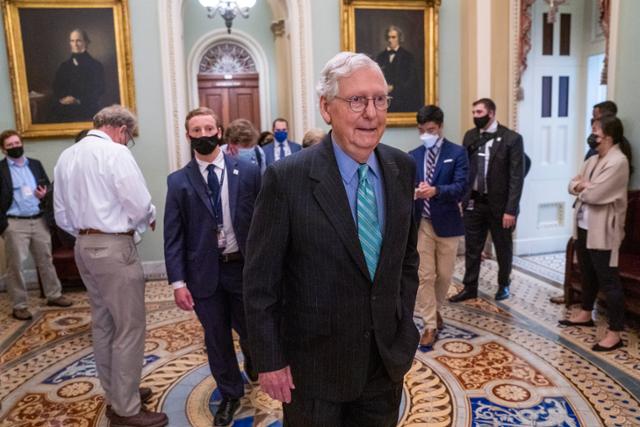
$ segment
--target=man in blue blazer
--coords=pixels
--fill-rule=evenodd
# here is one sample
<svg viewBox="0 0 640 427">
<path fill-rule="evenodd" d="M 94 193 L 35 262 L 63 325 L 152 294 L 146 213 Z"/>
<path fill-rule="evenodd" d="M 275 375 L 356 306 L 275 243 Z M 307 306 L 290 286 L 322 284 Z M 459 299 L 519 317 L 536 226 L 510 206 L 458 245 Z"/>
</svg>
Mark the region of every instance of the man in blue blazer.
<svg viewBox="0 0 640 427">
<path fill-rule="evenodd" d="M 246 332 L 242 291 L 242 274 L 247 236 L 255 202 L 260 186 L 260 171 L 254 164 L 241 158 L 224 155 L 219 146 L 218 121 L 214 112 L 207 108 L 198 108 L 187 115 L 185 126 L 195 157 L 183 168 L 169 175 L 164 222 L 164 238 L 165 260 L 169 283 L 173 286 L 176 304 L 183 310 L 194 310 L 203 326 L 210 368 L 222 398 L 214 418 L 214 426 L 228 425 L 239 406 L 239 400 L 244 394 L 244 383 L 235 354 L 231 329 L 235 329 L 239 336 L 245 359 L 245 371 L 254 378 L 246 344 Z"/>
<path fill-rule="evenodd" d="M 421 346 L 432 346 L 437 338 L 437 332 L 444 325 L 439 311 L 446 297 L 453 272 L 459 239 L 465 232 L 459 205 L 468 187 L 468 159 L 464 148 L 442 137 L 444 115 L 441 109 L 434 105 L 422 106 L 416 115 L 422 145 L 410 152 L 416 163 L 416 186 L 414 216 L 419 224 L 417 246 L 420 257 L 419 276 L 420 283 L 416 303 L 416 313 L 423 319 L 425 328 L 420 341 Z"/>
<path fill-rule="evenodd" d="M 266 165 L 268 166 L 273 163 L 301 150 L 302 146 L 296 142 L 288 140 L 288 121 L 283 118 L 277 118 L 273 121 L 272 129 L 275 141 L 271 143 L 267 144 L 263 147 L 265 154 Z"/>
</svg>

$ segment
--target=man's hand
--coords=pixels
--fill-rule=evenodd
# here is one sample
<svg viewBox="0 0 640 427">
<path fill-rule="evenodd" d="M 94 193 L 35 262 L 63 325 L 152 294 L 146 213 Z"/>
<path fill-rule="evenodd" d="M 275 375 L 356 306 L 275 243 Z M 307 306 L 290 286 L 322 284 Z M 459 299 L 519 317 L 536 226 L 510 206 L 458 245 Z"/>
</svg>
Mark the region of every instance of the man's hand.
<svg viewBox="0 0 640 427">
<path fill-rule="evenodd" d="M 503 228 L 511 228 L 515 227 L 516 223 L 516 216 L 507 214 L 506 213 L 503 215 L 502 224 Z"/>
<path fill-rule="evenodd" d="M 38 185 L 35 190 L 34 193 L 37 199 L 41 199 L 45 196 L 47 192 L 47 188 L 46 186 Z"/>
<path fill-rule="evenodd" d="M 183 310 L 188 311 L 193 311 L 194 303 L 191 294 L 187 288 L 183 287 L 184 288 L 174 289 L 174 299 L 177 306 Z"/>
<path fill-rule="evenodd" d="M 71 96 L 65 96 L 59 100 L 59 103 L 65 105 L 79 104 L 79 102 L 75 97 Z"/>
<path fill-rule="evenodd" d="M 152 231 L 155 231 L 156 223 L 155 219 L 154 221 L 152 221 L 149 225 Z"/>
<path fill-rule="evenodd" d="M 437 189 L 426 182 L 421 182 L 415 191 L 415 199 L 429 199 L 437 195 Z"/>
<path fill-rule="evenodd" d="M 259 382 L 262 389 L 265 392 L 273 399 L 286 403 L 291 403 L 291 389 L 295 389 L 291 374 L 290 367 L 286 366 L 285 368 L 276 371 L 261 373 L 259 373 Z"/>
</svg>

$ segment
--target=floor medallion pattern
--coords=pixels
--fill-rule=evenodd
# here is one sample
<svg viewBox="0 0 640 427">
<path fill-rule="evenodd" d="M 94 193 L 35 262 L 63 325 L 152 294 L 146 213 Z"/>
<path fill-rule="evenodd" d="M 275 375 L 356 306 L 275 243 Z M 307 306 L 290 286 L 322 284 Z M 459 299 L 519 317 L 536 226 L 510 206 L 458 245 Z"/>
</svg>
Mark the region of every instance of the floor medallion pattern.
<svg viewBox="0 0 640 427">
<path fill-rule="evenodd" d="M 415 427 L 420 426 L 640 426 L 640 362 L 637 351 L 638 333 L 629 329 L 623 335 L 629 346 L 609 354 L 593 354 L 589 349 L 600 333 L 598 328 L 559 328 L 556 321 L 566 315 L 565 308 L 548 303 L 548 297 L 557 293 L 556 288 L 534 276 L 517 271 L 512 278 L 513 297 L 497 304 L 493 299 L 497 269 L 493 261 L 485 261 L 481 273 L 481 298 L 463 303 L 445 305 L 442 313 L 446 324 L 434 346 L 418 349 L 414 362 L 405 379 L 398 425 Z M 70 309 L 51 309 L 33 293 L 31 300 L 34 320 L 24 323 L 9 318 L 10 307 L 6 294 L 0 294 L 0 328 L 0 373 L 0 427 L 65 426 L 108 427 L 102 390 L 96 375 L 90 336 L 90 313 L 85 293 L 70 293 L 76 304 Z M 194 315 L 176 308 L 167 282 L 148 282 L 146 295 L 147 307 L 147 334 L 142 385 L 152 387 L 154 394 L 147 407 L 168 413 L 171 426 L 210 426 L 221 398 L 208 368 L 201 327 Z M 282 407 L 245 378 L 245 394 L 233 426 L 282 427 Z M 454 277 L 457 282 L 463 273 L 463 264 L 459 260 Z M 458 281 L 451 289 L 451 294 L 461 288 Z M 237 346 L 239 362 L 242 367 L 242 354 Z"/>
</svg>

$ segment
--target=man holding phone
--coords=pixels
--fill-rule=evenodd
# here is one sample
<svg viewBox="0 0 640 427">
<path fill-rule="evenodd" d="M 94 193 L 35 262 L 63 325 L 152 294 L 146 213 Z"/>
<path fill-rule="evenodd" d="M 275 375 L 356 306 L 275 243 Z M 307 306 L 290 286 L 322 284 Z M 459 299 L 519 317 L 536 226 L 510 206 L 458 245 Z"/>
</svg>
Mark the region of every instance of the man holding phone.
<svg viewBox="0 0 640 427">
<path fill-rule="evenodd" d="M 22 269 L 23 264 L 30 251 L 41 279 L 48 306 L 69 307 L 73 303 L 61 294 L 61 285 L 52 262 L 50 232 L 41 209 L 41 200 L 45 197 L 50 185 L 49 179 L 40 161 L 24 156 L 24 148 L 20 135 L 15 130 L 5 130 L 0 135 L 1 150 L 6 157 L 0 163 L 0 234 L 4 241 L 7 260 L 7 289 L 13 305 L 13 317 L 19 320 L 28 320 L 33 317 L 27 306 L 27 290 Z"/>
</svg>

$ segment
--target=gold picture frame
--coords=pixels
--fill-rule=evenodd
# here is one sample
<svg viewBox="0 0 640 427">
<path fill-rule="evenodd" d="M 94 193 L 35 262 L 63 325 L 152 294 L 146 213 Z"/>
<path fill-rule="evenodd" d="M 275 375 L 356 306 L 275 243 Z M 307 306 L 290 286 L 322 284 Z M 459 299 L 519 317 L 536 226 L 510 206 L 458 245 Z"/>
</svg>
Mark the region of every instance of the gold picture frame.
<svg viewBox="0 0 640 427">
<path fill-rule="evenodd" d="M 392 99 L 387 118 L 387 125 L 392 126 L 415 126 L 415 113 L 424 104 L 438 104 L 438 33 L 440 0 L 342 0 L 341 5 L 341 50 L 365 53 L 381 65 L 389 86 Z M 392 37 L 400 41 L 398 50 L 390 50 Z"/>
<path fill-rule="evenodd" d="M 121 104 L 135 112 L 135 99 L 128 5 L 126 0 L 1 0 L 17 129 L 23 137 L 39 138 L 76 135 L 79 131 L 92 127 L 92 116 L 102 107 L 113 104 Z"/>
</svg>

